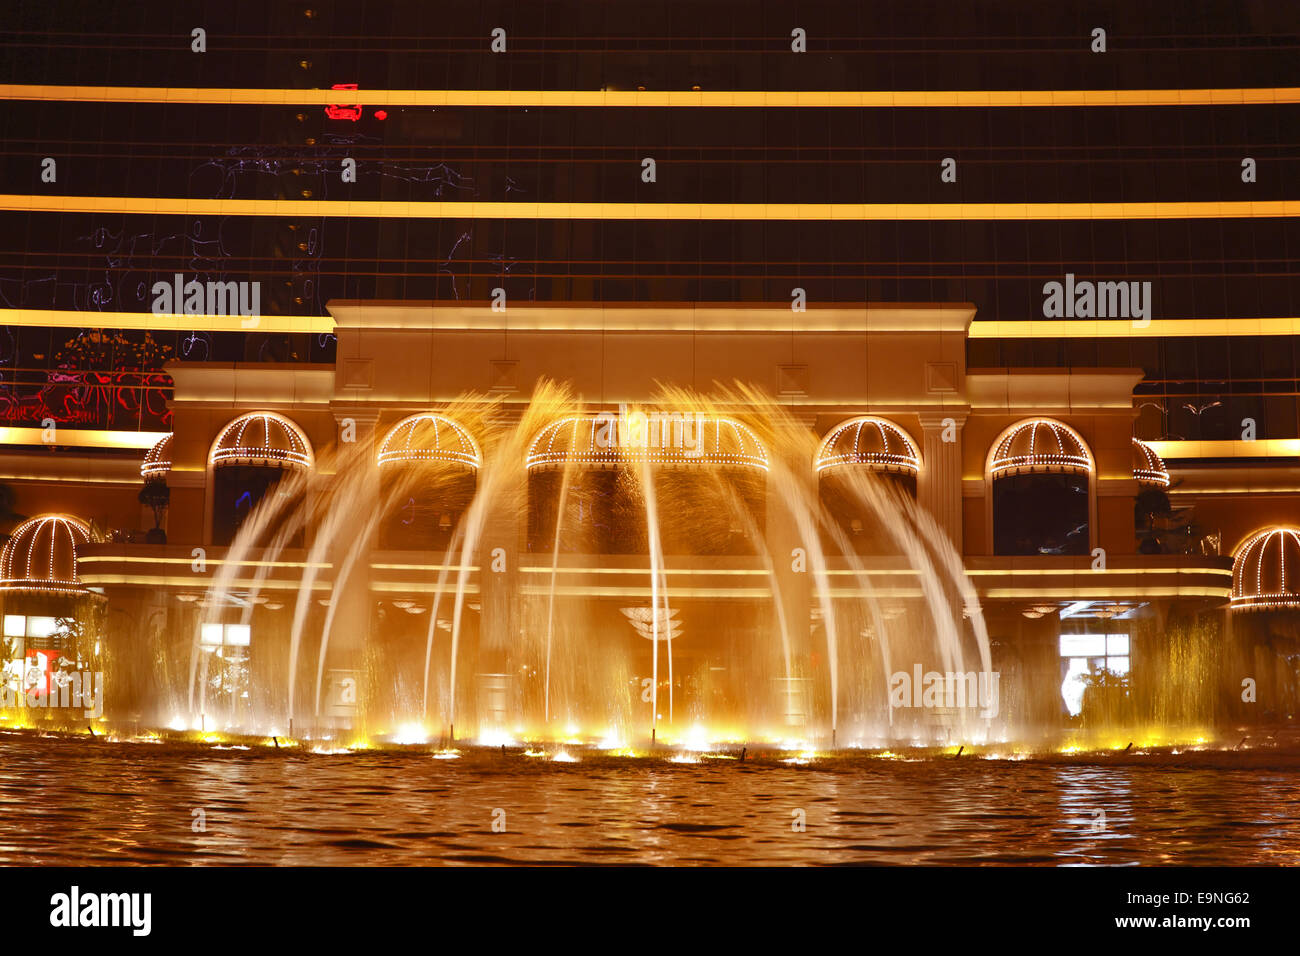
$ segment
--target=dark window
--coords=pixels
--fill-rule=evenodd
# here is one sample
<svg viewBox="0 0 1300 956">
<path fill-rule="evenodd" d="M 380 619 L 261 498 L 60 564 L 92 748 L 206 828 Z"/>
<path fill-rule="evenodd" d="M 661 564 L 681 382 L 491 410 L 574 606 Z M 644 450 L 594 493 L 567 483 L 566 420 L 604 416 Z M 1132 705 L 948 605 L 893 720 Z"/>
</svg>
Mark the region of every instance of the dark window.
<svg viewBox="0 0 1300 956">
<path fill-rule="evenodd" d="M 1086 554 L 1089 550 L 1089 509 L 1087 475 L 1027 474 L 997 478 L 994 483 L 994 535 L 995 553 L 999 555 Z"/>
<path fill-rule="evenodd" d="M 445 553 L 452 543 L 455 533 L 474 494 L 477 479 L 474 473 L 434 467 L 406 466 L 412 470 L 405 474 L 401 473 L 404 466 L 390 465 L 383 469 L 385 492 L 384 497 L 391 505 L 379 531 L 379 548 L 395 550 L 418 550 Z"/>
<path fill-rule="evenodd" d="M 840 541 L 836 535 L 824 534 L 824 545 L 833 553 L 840 551 L 845 540 L 854 554 L 900 554 L 902 549 L 871 504 L 861 499 L 853 490 L 851 485 L 844 482 L 833 471 L 820 482 L 821 501 L 835 521 L 843 536 Z M 877 473 L 871 477 L 891 496 L 896 494 L 914 499 L 916 494 L 916 476 L 911 474 L 889 473 Z"/>
<path fill-rule="evenodd" d="M 213 543 L 219 545 L 230 545 L 239 530 L 264 500 L 268 508 L 278 503 L 283 505 L 267 515 L 267 526 L 259 536 L 259 542 L 268 542 L 292 512 L 290 502 L 276 502 L 272 496 L 286 493 L 277 489 L 286 472 L 280 469 L 262 466 L 230 465 L 214 469 L 214 482 Z M 302 536 L 300 531 L 287 543 L 289 547 L 302 547 Z"/>
</svg>

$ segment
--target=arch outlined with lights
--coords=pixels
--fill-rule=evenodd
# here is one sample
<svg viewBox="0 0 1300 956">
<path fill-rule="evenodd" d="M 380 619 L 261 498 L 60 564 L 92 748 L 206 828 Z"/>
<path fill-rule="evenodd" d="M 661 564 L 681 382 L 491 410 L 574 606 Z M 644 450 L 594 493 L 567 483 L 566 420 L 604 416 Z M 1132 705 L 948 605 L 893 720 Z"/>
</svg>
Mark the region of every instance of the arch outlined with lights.
<svg viewBox="0 0 1300 956">
<path fill-rule="evenodd" d="M 0 552 L 0 591 L 74 596 L 87 593 L 87 589 L 81 585 L 77 567 L 79 545 L 89 544 L 93 539 L 90 526 L 79 518 L 62 514 L 47 514 L 27 519 L 16 528 Z"/>
<path fill-rule="evenodd" d="M 1020 421 L 1006 428 L 991 445 L 987 461 L 987 471 L 990 478 L 1032 473 L 1084 474 L 1091 476 L 1096 473 L 1095 460 L 1088 444 L 1081 434 L 1070 426 L 1055 419 L 1045 418 L 1034 418 Z"/>
<path fill-rule="evenodd" d="M 545 425 L 531 441 L 524 461 L 529 472 L 562 468 L 571 463 L 583 469 L 616 469 L 644 462 L 655 467 L 693 467 L 750 468 L 767 471 L 769 464 L 766 448 L 751 428 L 738 420 L 723 416 L 701 414 L 635 411 L 628 413 L 603 413 L 569 416 Z M 692 454 L 687 444 L 699 441 L 699 454 Z"/>
<path fill-rule="evenodd" d="M 858 465 L 876 471 L 918 475 L 922 464 L 918 445 L 904 429 L 888 419 L 869 415 L 852 418 L 834 427 L 820 443 L 814 462 L 815 470 L 819 476 L 835 468 Z"/>
<path fill-rule="evenodd" d="M 1274 526 L 1253 532 L 1238 546 L 1233 556 L 1233 576 L 1230 605 L 1233 610 L 1300 610 L 1300 528 L 1292 526 Z"/>
<path fill-rule="evenodd" d="M 245 413 L 224 426 L 212 444 L 208 457 L 208 465 L 215 468 L 230 465 L 250 465 L 289 469 L 299 468 L 310 469 L 314 464 L 314 453 L 306 435 L 298 425 L 286 416 L 268 410 Z"/>
<path fill-rule="evenodd" d="M 1170 486 L 1170 475 L 1164 462 L 1151 446 L 1136 438 L 1132 438 L 1133 456 L 1133 477 L 1143 486 L 1166 488 Z"/>
<path fill-rule="evenodd" d="M 1089 550 L 1095 549 L 1098 542 L 1098 517 L 1096 465 L 1090 445 L 1076 429 L 1056 419 L 1043 417 L 1019 420 L 1003 430 L 990 445 L 985 461 L 983 502 L 988 554 L 995 554 L 995 526 L 993 485 L 998 479 L 1023 474 L 1073 474 L 1087 476 Z M 1035 441 L 1040 434 L 1052 436 L 1050 444 L 1044 448 L 1036 447 Z M 1025 455 L 1016 441 L 1017 437 L 1022 443 L 1028 442 Z M 1054 453 L 1051 444 L 1057 446 Z"/>
<path fill-rule="evenodd" d="M 450 417 L 432 412 L 421 412 L 409 416 L 399 421 L 385 434 L 377 454 L 377 466 L 404 463 L 442 463 L 459 466 L 477 471 L 481 467 L 482 457 L 480 446 L 468 429 Z M 432 447 L 427 441 L 432 438 Z"/>
<path fill-rule="evenodd" d="M 141 465 L 140 474 L 145 480 L 157 480 L 164 479 L 169 473 L 172 465 L 171 456 L 171 446 L 174 435 L 170 432 L 152 446 L 146 455 Z"/>
</svg>

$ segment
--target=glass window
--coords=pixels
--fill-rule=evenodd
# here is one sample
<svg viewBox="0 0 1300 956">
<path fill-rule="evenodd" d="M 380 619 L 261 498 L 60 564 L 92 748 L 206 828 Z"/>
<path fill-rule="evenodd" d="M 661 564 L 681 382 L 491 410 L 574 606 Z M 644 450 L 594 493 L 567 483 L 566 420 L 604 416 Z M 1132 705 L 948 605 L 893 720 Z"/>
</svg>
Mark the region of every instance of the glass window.
<svg viewBox="0 0 1300 956">
<path fill-rule="evenodd" d="M 1106 656 L 1106 639 L 1104 635 L 1075 634 L 1061 635 L 1060 642 L 1060 654 L 1064 657 Z"/>
<path fill-rule="evenodd" d="M 993 481 L 994 547 L 997 555 L 1086 554 L 1089 548 L 1089 516 L 1088 475 L 1054 474 L 1024 474 L 999 477 Z"/>
<path fill-rule="evenodd" d="M 1130 668 L 1130 635 L 1126 634 L 1073 633 L 1061 635 L 1059 641 L 1062 680 L 1061 693 L 1066 709 L 1072 717 L 1081 714 L 1085 692 L 1103 673 L 1119 676 L 1128 675 Z"/>
<path fill-rule="evenodd" d="M 56 617 L 31 616 L 27 617 L 27 638 L 46 638 L 55 634 L 58 630 Z"/>
<path fill-rule="evenodd" d="M 232 647 L 248 647 L 251 642 L 251 627 L 246 624 L 203 623 L 201 627 L 200 645 L 209 648 Z"/>
</svg>

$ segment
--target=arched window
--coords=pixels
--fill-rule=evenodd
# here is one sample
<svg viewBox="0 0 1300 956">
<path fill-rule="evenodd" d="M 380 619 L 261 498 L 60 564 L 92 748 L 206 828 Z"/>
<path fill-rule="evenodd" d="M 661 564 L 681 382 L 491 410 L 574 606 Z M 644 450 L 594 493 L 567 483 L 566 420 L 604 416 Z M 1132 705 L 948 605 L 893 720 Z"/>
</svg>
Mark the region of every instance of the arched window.
<svg viewBox="0 0 1300 956">
<path fill-rule="evenodd" d="M 155 480 L 165 480 L 171 469 L 171 447 L 173 435 L 169 433 L 152 446 L 143 460 L 140 471 L 141 475 L 146 481 Z"/>
<path fill-rule="evenodd" d="M 1168 488 L 1170 484 L 1170 475 L 1163 461 L 1151 446 L 1140 440 L 1133 437 L 1132 442 L 1133 476 L 1143 487 Z"/>
<path fill-rule="evenodd" d="M 228 424 L 214 442 L 209 455 L 209 463 L 213 472 L 213 541 L 217 544 L 231 544 L 238 530 L 260 502 L 279 487 L 286 474 L 306 472 L 314 466 L 314 457 L 310 444 L 301 429 L 294 422 L 276 412 L 260 411 L 243 415 Z M 287 511 L 280 511 L 280 520 L 287 516 Z"/>
<path fill-rule="evenodd" d="M 851 541 L 856 553 L 876 553 L 893 548 L 873 517 L 871 508 L 854 488 L 853 474 L 869 474 L 903 494 L 915 498 L 921 459 L 916 442 L 896 423 L 874 416 L 861 416 L 839 424 L 828 433 L 820 445 L 815 462 L 822 501 Z"/>
<path fill-rule="evenodd" d="M 548 424 L 532 441 L 525 461 L 529 474 L 529 551 L 550 552 L 554 546 L 561 496 L 567 502 L 560 529 L 561 551 L 601 554 L 644 554 L 649 550 L 647 511 L 649 504 L 643 485 L 646 470 L 651 474 L 660 540 L 665 554 L 752 554 L 752 530 L 762 530 L 768 457 L 755 431 L 737 419 L 691 412 L 633 411 L 574 416 Z"/>
<path fill-rule="evenodd" d="M 377 455 L 385 501 L 395 499 L 379 530 L 379 546 L 384 549 L 445 551 L 463 514 L 473 497 L 482 457 L 478 444 L 466 428 L 449 417 L 430 412 L 422 412 L 402 419 L 389 430 L 382 441 Z"/>
<path fill-rule="evenodd" d="M 1004 431 L 992 448 L 987 468 L 992 487 L 994 553 L 1001 555 L 1086 554 L 1090 549 L 1090 479 L 1095 470 L 1093 457 L 1082 437 L 1072 427 L 1051 419 L 1033 419 L 1017 423 Z"/>
<path fill-rule="evenodd" d="M 1235 611 L 1278 610 L 1300 610 L 1300 528 L 1280 526 L 1256 531 L 1240 545 L 1234 556 L 1231 607 Z"/>
<path fill-rule="evenodd" d="M 1166 492 L 1170 485 L 1170 477 L 1164 463 L 1154 449 L 1139 439 L 1133 438 L 1131 446 L 1132 454 L 1132 475 L 1140 487 L 1135 500 L 1134 518 L 1138 553 L 1155 554 L 1180 551 L 1183 546 L 1176 541 L 1180 537 L 1185 539 L 1191 530 L 1187 524 L 1177 527 L 1177 515 Z"/>
<path fill-rule="evenodd" d="M 51 514 L 28 519 L 16 527 L 0 552 L 0 591 L 15 593 L 81 596 L 87 592 L 80 582 L 77 564 L 79 548 L 92 540 L 89 526 L 78 518 Z"/>
<path fill-rule="evenodd" d="M 95 604 L 102 606 L 102 597 L 83 586 L 78 571 L 79 550 L 93 539 L 89 526 L 76 517 L 48 514 L 26 520 L 16 528 L 0 552 L 0 589 L 4 598 L 3 635 L 0 639 L 0 684 L 23 693 L 50 694 L 56 686 L 66 686 L 74 672 L 93 665 L 99 650 L 100 631 L 93 625 Z M 86 626 L 68 627 L 69 620 Z"/>
</svg>

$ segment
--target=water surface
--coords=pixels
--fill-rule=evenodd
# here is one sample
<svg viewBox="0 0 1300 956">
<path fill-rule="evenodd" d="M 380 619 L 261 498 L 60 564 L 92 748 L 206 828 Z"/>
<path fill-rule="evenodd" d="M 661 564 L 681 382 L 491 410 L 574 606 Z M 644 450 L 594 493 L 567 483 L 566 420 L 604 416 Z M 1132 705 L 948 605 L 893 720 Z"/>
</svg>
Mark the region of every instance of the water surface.
<svg viewBox="0 0 1300 956">
<path fill-rule="evenodd" d="M 199 865 L 734 864 L 1300 864 L 1300 755 L 1240 753 L 1130 755 L 1016 761 L 944 757 L 915 760 L 835 755 L 803 765 L 783 763 L 780 755 L 684 763 L 579 752 L 576 764 L 480 749 L 446 761 L 422 752 L 379 751 L 325 755 L 263 748 L 224 751 L 198 745 L 121 743 L 23 733 L 0 735 L 0 863 L 7 865 L 195 864 Z"/>
</svg>

